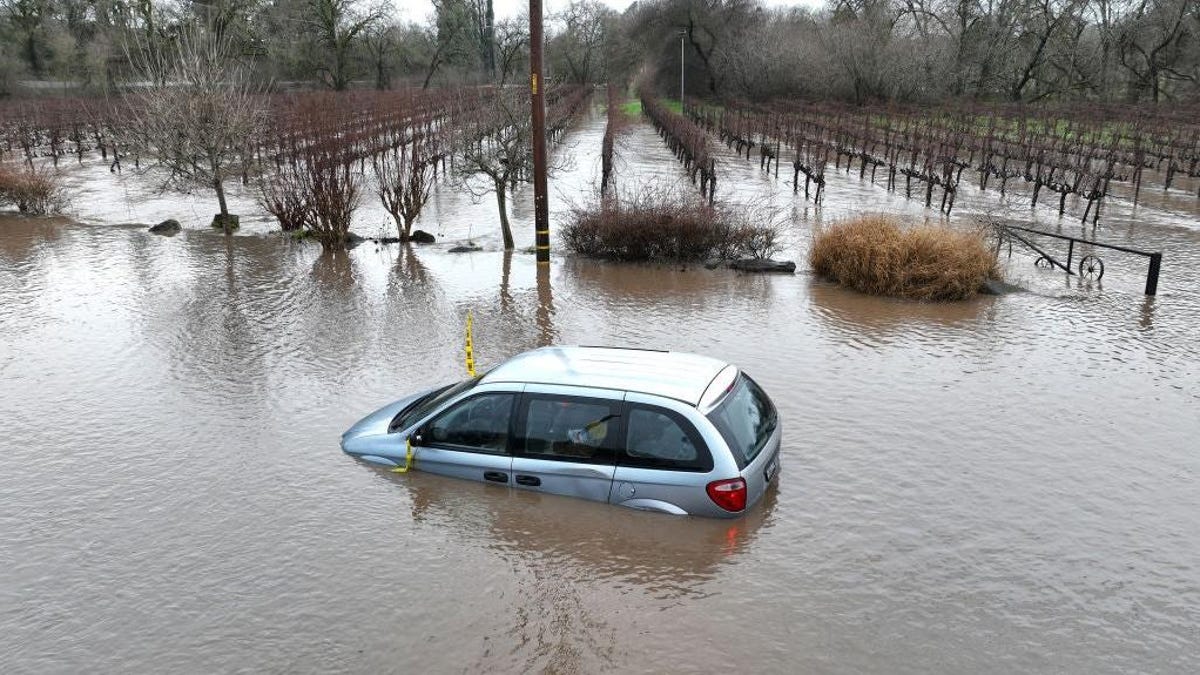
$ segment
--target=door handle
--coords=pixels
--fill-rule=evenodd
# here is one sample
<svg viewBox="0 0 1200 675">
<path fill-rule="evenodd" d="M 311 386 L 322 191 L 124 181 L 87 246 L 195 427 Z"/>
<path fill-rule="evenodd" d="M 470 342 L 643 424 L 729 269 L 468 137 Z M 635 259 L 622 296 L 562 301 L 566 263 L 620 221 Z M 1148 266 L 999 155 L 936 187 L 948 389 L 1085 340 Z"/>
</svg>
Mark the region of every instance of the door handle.
<svg viewBox="0 0 1200 675">
<path fill-rule="evenodd" d="M 514 480 L 517 484 L 529 486 L 541 486 L 541 480 L 538 476 L 522 475 L 517 475 Z"/>
<path fill-rule="evenodd" d="M 505 472 L 491 471 L 486 471 L 484 475 L 485 480 L 503 483 L 508 483 L 508 476 Z"/>
</svg>

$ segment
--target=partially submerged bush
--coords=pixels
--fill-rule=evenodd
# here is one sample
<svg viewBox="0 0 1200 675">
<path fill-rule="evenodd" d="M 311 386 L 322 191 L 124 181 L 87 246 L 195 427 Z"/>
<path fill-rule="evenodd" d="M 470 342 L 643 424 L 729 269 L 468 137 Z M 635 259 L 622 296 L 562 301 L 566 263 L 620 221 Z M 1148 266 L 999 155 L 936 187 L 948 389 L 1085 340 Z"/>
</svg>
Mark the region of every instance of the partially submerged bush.
<svg viewBox="0 0 1200 675">
<path fill-rule="evenodd" d="M 313 236 L 326 248 L 340 248 L 346 244 L 353 214 L 359 205 L 361 193 L 360 187 L 361 179 L 349 161 L 313 161 L 308 162 L 308 200 L 310 208 L 307 226 Z"/>
<path fill-rule="evenodd" d="M 42 215 L 59 213 L 65 208 L 66 202 L 65 196 L 56 176 L 50 169 L 43 170 L 7 167 L 0 165 L 0 205 L 9 204 L 16 206 L 20 212 L 35 215 Z"/>
<path fill-rule="evenodd" d="M 931 301 L 956 300 L 970 297 L 977 292 L 986 279 L 999 277 L 995 260 L 981 235 L 934 226 L 901 227 L 894 219 L 882 216 L 867 216 L 829 226 L 817 235 L 810 253 L 810 261 L 817 274 L 864 293 Z"/>
<path fill-rule="evenodd" d="M 278 170 L 259 179 L 259 203 L 265 210 L 276 218 L 284 232 L 301 231 L 309 217 L 310 205 L 307 182 L 307 169 L 302 163 L 294 162 L 282 165 Z"/>
<path fill-rule="evenodd" d="M 689 195 L 670 194 L 661 190 L 645 190 L 630 198 L 607 198 L 587 207 L 572 209 L 569 220 L 561 230 L 564 244 L 576 253 L 605 259 L 627 261 L 699 261 L 712 258 L 731 259 L 744 257 L 767 258 L 774 253 L 778 245 L 778 227 L 771 218 L 752 224 L 746 214 L 709 206 Z"/>
<path fill-rule="evenodd" d="M 327 248 L 340 248 L 350 240 L 349 230 L 354 212 L 360 204 L 362 175 L 353 169 L 353 160 L 340 154 L 312 153 L 301 159 L 283 164 L 279 169 L 259 180 L 259 204 L 276 218 L 283 231 L 292 234 L 295 239 L 315 239 Z"/>
</svg>

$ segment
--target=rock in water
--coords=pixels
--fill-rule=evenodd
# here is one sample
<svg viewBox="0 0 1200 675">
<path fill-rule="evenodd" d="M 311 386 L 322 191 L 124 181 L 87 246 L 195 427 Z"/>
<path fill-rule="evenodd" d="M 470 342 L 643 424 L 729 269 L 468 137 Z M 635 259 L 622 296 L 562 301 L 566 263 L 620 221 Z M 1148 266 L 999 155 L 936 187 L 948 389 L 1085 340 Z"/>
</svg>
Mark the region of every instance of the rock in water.
<svg viewBox="0 0 1200 675">
<path fill-rule="evenodd" d="M 791 274 L 795 272 L 796 266 L 795 262 L 791 261 L 779 261 L 768 259 L 762 259 L 753 258 L 735 260 L 729 264 L 732 269 L 746 272 L 763 273 L 775 272 Z"/>
<path fill-rule="evenodd" d="M 424 244 L 431 244 L 436 242 L 436 238 L 432 234 L 422 230 L 417 230 L 412 232 L 408 239 L 410 242 Z"/>
<path fill-rule="evenodd" d="M 986 279 L 979 289 L 979 293 L 987 295 L 1005 295 L 1010 293 L 1021 292 L 1025 291 L 1025 289 L 998 279 Z"/>
<path fill-rule="evenodd" d="M 230 232 L 237 230 L 240 226 L 240 219 L 238 215 L 232 214 L 223 215 L 219 214 L 215 214 L 211 223 L 211 227 L 215 229 L 226 230 Z"/>
<path fill-rule="evenodd" d="M 461 253 L 481 251 L 483 249 L 473 243 L 467 242 L 469 243 L 456 246 L 448 250 L 449 253 Z"/>
<path fill-rule="evenodd" d="M 149 228 L 149 232 L 166 236 L 171 236 L 177 233 L 182 229 L 180 223 L 173 219 L 167 219 Z"/>
</svg>

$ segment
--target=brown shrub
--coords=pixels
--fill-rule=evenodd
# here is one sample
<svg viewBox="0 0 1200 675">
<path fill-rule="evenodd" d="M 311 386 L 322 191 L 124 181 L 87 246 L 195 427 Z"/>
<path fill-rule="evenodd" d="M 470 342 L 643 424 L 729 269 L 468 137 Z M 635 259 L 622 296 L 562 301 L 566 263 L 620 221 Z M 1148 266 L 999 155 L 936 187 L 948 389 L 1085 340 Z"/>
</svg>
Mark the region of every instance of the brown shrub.
<svg viewBox="0 0 1200 675">
<path fill-rule="evenodd" d="M 276 218 L 284 232 L 298 231 L 304 227 L 309 217 L 310 205 L 307 187 L 307 169 L 302 163 L 292 162 L 283 165 L 279 170 L 259 179 L 259 203 L 265 210 Z"/>
<path fill-rule="evenodd" d="M 778 249 L 778 227 L 771 217 L 755 223 L 745 214 L 712 207 L 691 197 L 652 187 L 630 197 L 610 197 L 590 206 L 572 209 L 569 219 L 561 231 L 565 247 L 579 254 L 613 260 L 630 261 L 699 261 L 713 258 L 730 259 L 742 257 L 768 258 Z"/>
<path fill-rule="evenodd" d="M 16 206 L 20 212 L 35 215 L 60 213 L 66 206 L 65 196 L 56 176 L 51 170 L 21 169 L 10 168 L 0 165 L 0 205 L 9 204 Z"/>
<path fill-rule="evenodd" d="M 353 214 L 359 204 L 361 195 L 360 176 L 353 169 L 351 163 L 342 157 L 330 159 L 311 159 L 307 164 L 307 198 L 309 206 L 307 226 L 312 235 L 326 248 L 340 248 L 345 246 Z"/>
<path fill-rule="evenodd" d="M 903 227 L 893 219 L 883 216 L 866 216 L 832 225 L 817 235 L 810 253 L 810 262 L 817 274 L 864 293 L 931 301 L 957 300 L 973 296 L 986 279 L 999 277 L 995 260 L 981 235 L 956 231 L 945 227 L 929 226 Z"/>
</svg>

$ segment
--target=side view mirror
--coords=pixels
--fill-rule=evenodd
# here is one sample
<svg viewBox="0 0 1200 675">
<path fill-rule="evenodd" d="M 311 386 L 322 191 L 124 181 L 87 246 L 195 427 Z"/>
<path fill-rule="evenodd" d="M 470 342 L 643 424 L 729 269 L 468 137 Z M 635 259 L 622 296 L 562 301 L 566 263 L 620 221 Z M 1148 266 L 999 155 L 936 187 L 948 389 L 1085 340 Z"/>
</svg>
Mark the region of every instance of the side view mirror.
<svg viewBox="0 0 1200 675">
<path fill-rule="evenodd" d="M 425 438 L 424 429 L 417 429 L 410 435 L 408 440 L 414 447 L 423 445 Z"/>
</svg>

